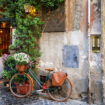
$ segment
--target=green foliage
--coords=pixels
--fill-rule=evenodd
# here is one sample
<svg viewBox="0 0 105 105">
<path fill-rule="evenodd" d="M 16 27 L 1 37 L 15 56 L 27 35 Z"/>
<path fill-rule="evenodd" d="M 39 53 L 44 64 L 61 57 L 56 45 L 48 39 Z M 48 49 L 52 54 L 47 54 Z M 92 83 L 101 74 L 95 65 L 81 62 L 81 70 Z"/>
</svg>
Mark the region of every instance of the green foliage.
<svg viewBox="0 0 105 105">
<path fill-rule="evenodd" d="M 4 60 L 4 71 L 2 73 L 2 77 L 6 78 L 8 81 L 16 72 L 16 64 L 15 60 L 13 56 L 7 56 L 9 57 L 4 56 L 2 59 Z"/>
<path fill-rule="evenodd" d="M 15 36 L 16 40 L 15 40 L 14 44 L 16 48 L 16 53 L 21 52 L 27 53 L 31 58 L 31 60 L 34 60 L 41 55 L 40 50 L 39 52 L 38 40 L 41 36 L 42 30 L 42 28 L 41 28 L 44 23 L 41 19 L 41 18 L 39 15 L 35 16 L 35 13 L 33 16 L 31 13 L 27 13 L 24 8 L 25 4 L 27 4 L 34 7 L 34 10 L 37 10 L 39 13 L 42 5 L 43 6 L 49 8 L 56 8 L 60 5 L 59 4 L 63 2 L 65 0 L 0 0 L 0 7 L 4 8 L 6 10 L 4 14 L 4 16 L 11 18 L 11 24 L 16 26 L 16 31 Z"/>
<path fill-rule="evenodd" d="M 48 7 L 58 7 L 60 3 L 61 5 L 61 3 L 65 1 L 63 0 L 40 0 L 41 3 L 44 3 L 42 4 Z"/>
<path fill-rule="evenodd" d="M 12 43 L 9 47 L 10 50 L 15 50 L 16 48 L 17 47 L 13 44 Z"/>
<path fill-rule="evenodd" d="M 2 75 L 2 77 L 7 79 L 7 81 L 8 79 L 9 81 L 12 76 L 10 71 L 8 71 L 4 70 L 1 75 Z"/>
</svg>

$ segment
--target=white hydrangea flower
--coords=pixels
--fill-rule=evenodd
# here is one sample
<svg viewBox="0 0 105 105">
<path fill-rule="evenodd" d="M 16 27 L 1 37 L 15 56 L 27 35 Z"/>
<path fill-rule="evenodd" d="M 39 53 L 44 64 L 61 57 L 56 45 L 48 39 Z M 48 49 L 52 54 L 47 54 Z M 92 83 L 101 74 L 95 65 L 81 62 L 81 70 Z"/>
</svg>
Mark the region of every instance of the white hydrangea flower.
<svg viewBox="0 0 105 105">
<path fill-rule="evenodd" d="M 26 54 L 22 52 L 23 53 L 18 53 L 14 54 L 14 57 L 16 61 L 20 63 L 24 62 L 29 63 L 30 62 L 29 55 Z"/>
</svg>

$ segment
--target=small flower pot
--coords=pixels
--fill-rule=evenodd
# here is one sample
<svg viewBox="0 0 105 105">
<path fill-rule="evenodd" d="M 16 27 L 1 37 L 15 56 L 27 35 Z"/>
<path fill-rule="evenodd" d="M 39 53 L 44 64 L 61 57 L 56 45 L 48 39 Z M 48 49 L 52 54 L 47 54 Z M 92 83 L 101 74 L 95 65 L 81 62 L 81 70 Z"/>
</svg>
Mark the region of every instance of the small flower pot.
<svg viewBox="0 0 105 105">
<path fill-rule="evenodd" d="M 27 65 L 29 64 L 25 65 L 16 64 L 16 70 L 20 72 L 26 72 L 29 66 Z"/>
<path fill-rule="evenodd" d="M 15 50 L 9 50 L 9 51 L 11 55 L 15 54 Z"/>
</svg>

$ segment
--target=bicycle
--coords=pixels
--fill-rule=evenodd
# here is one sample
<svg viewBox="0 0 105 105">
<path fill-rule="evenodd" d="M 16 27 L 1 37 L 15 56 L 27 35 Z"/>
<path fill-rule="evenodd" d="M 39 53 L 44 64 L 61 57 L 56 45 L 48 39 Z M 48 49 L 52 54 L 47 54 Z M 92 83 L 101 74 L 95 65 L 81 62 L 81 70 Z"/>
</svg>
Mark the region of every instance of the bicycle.
<svg viewBox="0 0 105 105">
<path fill-rule="evenodd" d="M 32 63 L 29 64 L 29 69 L 25 72 L 19 73 L 15 73 L 17 74 L 13 75 L 9 82 L 9 85 L 11 93 L 15 96 L 18 97 L 22 98 L 26 97 L 30 95 L 34 89 L 34 82 L 37 82 L 41 89 L 42 90 L 47 92 L 51 99 L 52 99 L 59 102 L 64 101 L 65 101 L 71 96 L 72 90 L 73 85 L 71 80 L 69 80 L 71 79 L 67 77 L 64 82 L 62 86 L 52 86 L 52 77 L 51 79 L 52 74 L 50 74 L 46 77 L 46 81 L 44 82 L 40 81 L 40 80 L 37 75 L 32 69 Z M 50 69 L 44 69 L 50 72 L 53 72 L 54 74 L 54 69 L 52 68 L 48 68 Z"/>
</svg>

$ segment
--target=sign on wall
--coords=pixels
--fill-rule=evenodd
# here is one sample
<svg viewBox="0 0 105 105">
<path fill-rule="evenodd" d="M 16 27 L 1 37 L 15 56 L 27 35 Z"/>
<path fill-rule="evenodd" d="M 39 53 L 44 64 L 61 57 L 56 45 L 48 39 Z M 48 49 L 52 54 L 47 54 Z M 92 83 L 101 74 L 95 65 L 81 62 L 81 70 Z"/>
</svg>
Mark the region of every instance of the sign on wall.
<svg viewBox="0 0 105 105">
<path fill-rule="evenodd" d="M 63 55 L 63 61 L 64 67 L 77 68 L 79 67 L 79 50 L 78 46 L 72 46 L 66 45 L 64 46 Z"/>
</svg>

